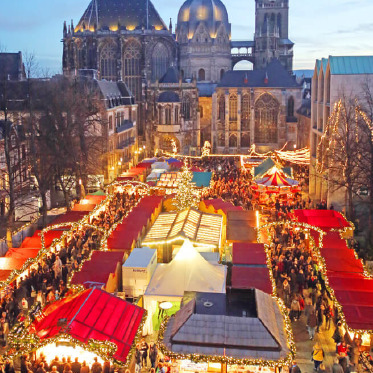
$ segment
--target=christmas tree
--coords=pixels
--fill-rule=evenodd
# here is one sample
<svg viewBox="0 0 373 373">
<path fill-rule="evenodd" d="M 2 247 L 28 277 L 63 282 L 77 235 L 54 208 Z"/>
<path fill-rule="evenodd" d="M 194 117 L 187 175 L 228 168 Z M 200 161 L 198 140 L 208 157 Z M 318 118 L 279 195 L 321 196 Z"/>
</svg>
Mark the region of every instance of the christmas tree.
<svg viewBox="0 0 373 373">
<path fill-rule="evenodd" d="M 200 192 L 196 190 L 195 186 L 192 182 L 193 174 L 188 167 L 186 163 L 184 163 L 184 168 L 180 175 L 177 193 L 174 201 L 174 205 L 178 211 L 184 210 L 190 207 L 197 207 L 200 200 Z"/>
</svg>

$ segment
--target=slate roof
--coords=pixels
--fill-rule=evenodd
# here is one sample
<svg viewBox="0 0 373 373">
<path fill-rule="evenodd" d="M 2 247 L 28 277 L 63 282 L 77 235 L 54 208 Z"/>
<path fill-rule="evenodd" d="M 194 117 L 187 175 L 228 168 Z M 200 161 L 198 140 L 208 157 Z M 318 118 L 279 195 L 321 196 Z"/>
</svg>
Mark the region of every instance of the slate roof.
<svg viewBox="0 0 373 373">
<path fill-rule="evenodd" d="M 76 32 L 83 31 L 83 22 L 86 29 L 88 29 L 96 24 L 98 19 L 97 29 L 108 29 L 111 27 L 117 27 L 119 23 L 122 28 L 132 28 L 140 30 L 147 27 L 147 0 L 92 0 L 83 15 L 74 31 Z M 155 8 L 151 0 L 149 0 L 149 30 L 153 27 L 157 29 L 168 30 L 165 24 Z"/>
<path fill-rule="evenodd" d="M 119 100 L 118 104 L 126 105 L 130 105 L 135 103 L 135 99 L 125 83 L 123 82 L 114 82 L 103 80 L 95 81 L 99 88 L 104 98 L 108 101 L 107 104 L 109 107 L 116 106 L 109 100 Z"/>
<path fill-rule="evenodd" d="M 196 312 L 195 301 L 190 302 L 179 311 L 168 323 L 163 342 L 168 349 L 174 353 L 187 355 L 192 354 L 211 356 L 223 356 L 228 358 L 232 357 L 240 359 L 251 359 L 278 360 L 286 357 L 289 352 L 286 335 L 284 328 L 284 320 L 276 301 L 269 295 L 255 289 L 257 317 L 231 316 L 224 314 L 205 314 Z"/>
<path fill-rule="evenodd" d="M 212 97 L 213 94 L 217 85 L 218 84 L 212 83 L 197 83 L 197 87 L 199 92 L 199 97 Z"/>
<path fill-rule="evenodd" d="M 218 87 L 255 87 L 288 88 L 300 88 L 294 77 L 290 75 L 280 62 L 275 58 L 266 68 L 255 70 L 241 70 L 234 71 L 232 70 L 225 73 L 221 81 L 218 85 Z M 268 77 L 268 84 L 265 83 L 266 77 Z"/>
<path fill-rule="evenodd" d="M 170 66 L 167 70 L 165 74 L 159 79 L 159 83 L 163 83 L 174 84 L 179 83 L 179 78 L 180 74 L 177 68 L 173 66 Z"/>
<path fill-rule="evenodd" d="M 180 102 L 180 98 L 178 94 L 172 91 L 164 91 L 166 92 L 162 92 L 159 96 L 157 102 L 162 103 L 167 103 Z"/>
<path fill-rule="evenodd" d="M 22 62 L 22 52 L 16 53 L 0 53 L 0 79 L 18 80 L 25 79 L 25 70 L 24 66 Z"/>
</svg>

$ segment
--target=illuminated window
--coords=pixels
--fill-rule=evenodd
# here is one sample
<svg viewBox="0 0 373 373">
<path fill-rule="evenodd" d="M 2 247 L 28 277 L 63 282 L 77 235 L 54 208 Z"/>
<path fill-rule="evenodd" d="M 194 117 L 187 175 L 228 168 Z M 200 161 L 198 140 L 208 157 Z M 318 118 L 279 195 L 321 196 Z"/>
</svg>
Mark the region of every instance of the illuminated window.
<svg viewBox="0 0 373 373">
<path fill-rule="evenodd" d="M 250 102 L 249 95 L 246 94 L 241 96 L 241 130 L 244 131 L 249 131 L 250 129 Z"/>
<path fill-rule="evenodd" d="M 231 95 L 229 99 L 229 120 L 232 121 L 237 121 L 237 96 L 235 95 Z"/>
<path fill-rule="evenodd" d="M 269 94 L 263 94 L 257 101 L 255 104 L 255 143 L 278 143 L 278 129 L 277 131 L 279 108 L 279 103 L 274 97 Z"/>
<path fill-rule="evenodd" d="M 225 121 L 225 96 L 223 95 L 221 95 L 218 100 L 218 119 L 221 121 Z"/>
</svg>

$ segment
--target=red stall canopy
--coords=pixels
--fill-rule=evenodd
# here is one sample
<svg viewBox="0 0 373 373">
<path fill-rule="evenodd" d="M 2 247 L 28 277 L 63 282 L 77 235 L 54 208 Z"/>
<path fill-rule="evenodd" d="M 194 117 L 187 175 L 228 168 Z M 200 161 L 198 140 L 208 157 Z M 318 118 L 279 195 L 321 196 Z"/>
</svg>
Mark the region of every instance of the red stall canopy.
<svg viewBox="0 0 373 373">
<path fill-rule="evenodd" d="M 122 264 L 124 253 L 122 252 L 104 252 L 94 251 L 90 261 L 86 261 L 80 271 L 75 273 L 71 281 L 72 284 L 82 284 L 88 289 L 92 283 L 97 283 L 106 284 L 111 273 L 115 273 L 118 262 Z"/>
<path fill-rule="evenodd" d="M 337 232 L 329 232 L 328 234 L 324 236 L 323 241 L 323 247 L 326 248 L 347 248 L 347 245 L 345 240 L 343 239 L 341 239 L 340 234 Z"/>
<path fill-rule="evenodd" d="M 35 258 L 38 254 L 40 250 L 39 248 L 10 248 L 6 253 L 5 257 L 16 259 L 20 259 L 22 260 L 24 259 Z"/>
<path fill-rule="evenodd" d="M 118 225 L 116 229 L 111 235 L 108 240 L 108 246 L 109 250 L 118 251 L 125 251 L 130 250 L 133 242 L 137 240 L 142 230 L 148 223 L 153 213 L 160 205 L 163 199 L 163 196 L 148 196 L 143 198 L 139 203 L 128 215 L 121 224 Z"/>
<path fill-rule="evenodd" d="M 373 306 L 357 306 L 349 305 L 347 306 L 343 306 L 343 312 L 345 316 L 347 323 L 351 329 L 356 329 L 369 330 L 373 330 Z"/>
<path fill-rule="evenodd" d="M 233 243 L 233 265 L 261 265 L 266 266 L 266 256 L 264 246 L 264 244 L 250 243 Z"/>
<path fill-rule="evenodd" d="M 87 212 L 83 211 L 69 211 L 64 214 L 59 216 L 50 224 L 48 225 L 51 226 L 56 224 L 71 223 L 75 223 L 81 220 L 86 214 L 87 216 Z"/>
<path fill-rule="evenodd" d="M 373 279 L 367 278 L 361 274 L 357 273 L 348 273 L 328 272 L 328 276 L 330 285 L 335 291 L 338 290 L 359 291 L 369 293 L 373 293 Z"/>
<path fill-rule="evenodd" d="M 321 250 L 321 254 L 324 258 L 326 263 L 326 267 L 328 271 L 345 272 L 350 272 L 363 273 L 364 269 L 361 261 L 355 258 L 354 250 L 347 248 L 342 249 L 340 248 L 334 249 L 328 248 L 324 248 Z"/>
<path fill-rule="evenodd" d="M 39 236 L 40 230 L 37 230 L 32 237 L 25 238 L 23 242 L 22 243 L 21 248 L 36 248 L 40 249 L 41 247 L 41 236 Z M 56 231 L 49 231 L 44 234 L 45 244 L 46 247 L 49 247 L 52 243 L 54 239 L 59 239 L 62 235 L 64 231 L 63 230 L 60 230 Z"/>
<path fill-rule="evenodd" d="M 125 362 L 141 323 L 145 311 L 141 308 L 125 301 L 101 290 L 95 289 L 90 290 L 86 290 L 76 295 L 56 302 L 44 309 L 41 317 L 36 319 L 31 326 L 31 331 L 38 335 L 41 341 L 54 337 L 60 333 L 65 326 L 68 326 L 68 333 L 74 338 L 86 344 L 91 339 L 102 341 L 109 341 L 116 344 L 117 350 L 113 357 L 120 361 Z M 64 318 L 67 320 L 67 325 L 58 326 Z"/>
<path fill-rule="evenodd" d="M 261 290 L 269 294 L 272 294 L 272 285 L 270 280 L 268 268 L 262 268 L 238 266 L 232 266 L 232 288 L 237 289 L 249 289 L 253 288 Z"/>
<path fill-rule="evenodd" d="M 84 204 L 78 203 L 80 204 L 75 204 L 72 210 L 73 211 L 82 211 L 89 212 L 93 211 L 97 204 L 93 204 L 89 203 L 88 204 Z"/>
<path fill-rule="evenodd" d="M 295 220 L 301 223 L 306 223 L 320 228 L 327 231 L 331 229 L 342 229 L 346 227 L 351 227 L 350 223 L 339 213 L 333 210 L 294 210 L 294 220 Z"/>
<path fill-rule="evenodd" d="M 0 257 L 0 281 L 6 281 L 13 270 L 18 270 L 22 268 L 24 264 L 27 260 L 27 258 L 22 258 L 4 257 Z"/>
<path fill-rule="evenodd" d="M 230 202 L 226 202 L 221 199 L 210 199 L 208 200 L 203 200 L 203 204 L 204 203 L 206 207 L 213 206 L 213 208 L 216 210 L 214 211 L 222 210 L 226 215 L 228 211 L 233 211 L 242 210 L 244 209 L 240 206 L 235 206 Z"/>
</svg>

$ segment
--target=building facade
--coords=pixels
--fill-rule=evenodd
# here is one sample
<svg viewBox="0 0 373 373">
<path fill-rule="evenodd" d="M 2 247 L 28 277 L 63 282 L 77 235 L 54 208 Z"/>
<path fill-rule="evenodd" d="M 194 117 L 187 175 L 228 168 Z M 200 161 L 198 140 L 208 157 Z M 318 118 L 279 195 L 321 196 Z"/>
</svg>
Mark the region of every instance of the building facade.
<svg viewBox="0 0 373 373">
<path fill-rule="evenodd" d="M 262 152 L 282 148 L 286 143 L 291 144 L 296 143 L 297 135 L 296 131 L 297 123 L 294 110 L 301 105 L 301 88 L 285 69 L 278 60 L 274 60 L 265 69 L 249 71 L 231 71 L 225 74 L 222 80 L 217 87 L 213 99 L 212 144 L 214 152 L 235 154 L 235 153 L 246 153 L 253 144 Z"/>
<path fill-rule="evenodd" d="M 153 83 L 149 83 L 147 94 L 149 104 L 147 116 L 153 125 L 148 127 L 152 131 L 151 138 L 153 139 L 152 148 L 170 152 L 173 152 L 173 144 L 176 145 L 178 152 L 185 154 L 196 154 L 200 146 L 200 128 L 198 106 L 198 91 L 195 79 L 188 81 L 182 79 L 182 75 L 176 67 L 170 67 L 166 73 L 160 80 Z"/>
<path fill-rule="evenodd" d="M 321 155 L 318 146 L 322 137 L 327 129 L 328 120 L 332 113 L 335 106 L 338 101 L 347 97 L 353 100 L 356 98 L 360 102 L 364 101 L 367 85 L 373 90 L 373 57 L 369 56 L 353 57 L 354 56 L 341 57 L 329 56 L 329 58 L 325 58 L 316 61 L 312 83 L 311 108 L 310 146 L 311 150 L 310 181 L 309 190 L 311 197 L 317 200 L 327 200 L 329 205 L 333 204 L 337 208 L 341 209 L 345 207 L 345 191 L 342 189 L 333 192 L 328 177 L 327 173 L 318 174 L 316 165 L 321 161 L 322 153 Z"/>
<path fill-rule="evenodd" d="M 63 70 L 65 76 L 75 76 L 82 72 L 91 72 L 99 81 L 123 81 L 137 102 L 137 128 L 138 144 L 149 149 L 169 148 L 171 139 L 175 141 L 182 152 L 200 154 L 200 145 L 209 140 L 215 144 L 214 149 L 229 152 L 245 150 L 253 144 L 272 149 L 288 141 L 295 141 L 293 128 L 285 109 L 288 98 L 293 96 L 293 92 L 287 89 L 297 89 L 289 75 L 292 68 L 293 44 L 288 38 L 289 0 L 256 0 L 255 32 L 254 41 L 236 42 L 231 41 L 231 26 L 226 8 L 221 0 L 186 0 L 180 8 L 174 35 L 172 21 L 168 28 L 150 0 L 92 0 L 76 26 L 64 24 L 63 33 Z M 223 136 L 221 115 L 217 99 L 221 100 L 222 90 L 238 88 L 228 82 L 231 71 L 238 60 L 232 53 L 232 48 L 241 49 L 242 45 L 248 52 L 244 55 L 239 54 L 239 59 L 246 59 L 254 63 L 255 76 L 251 75 L 247 86 L 250 90 L 250 100 L 241 101 L 237 97 L 237 114 L 225 120 L 230 123 L 227 127 L 228 133 Z M 259 102 L 277 117 L 271 130 L 261 136 L 255 129 L 254 106 L 259 96 L 267 91 L 277 102 L 264 99 Z M 257 81 L 259 76 L 271 75 L 270 68 L 273 62 L 281 64 L 289 79 L 284 87 L 266 85 Z M 170 67 L 175 68 L 177 77 L 168 83 Z M 294 96 L 294 110 L 300 106 Z M 258 88 L 255 94 L 251 93 L 254 88 Z M 226 109 L 230 110 L 228 99 Z M 247 112 L 241 113 L 241 106 Z"/>
</svg>

